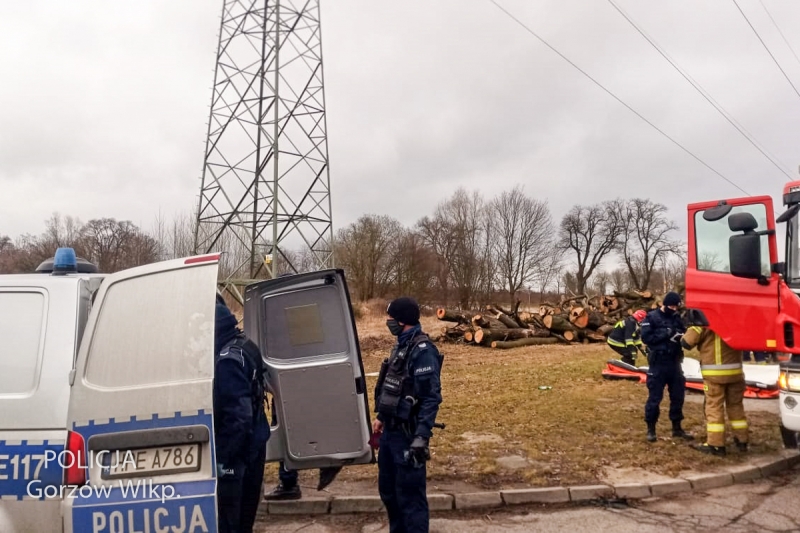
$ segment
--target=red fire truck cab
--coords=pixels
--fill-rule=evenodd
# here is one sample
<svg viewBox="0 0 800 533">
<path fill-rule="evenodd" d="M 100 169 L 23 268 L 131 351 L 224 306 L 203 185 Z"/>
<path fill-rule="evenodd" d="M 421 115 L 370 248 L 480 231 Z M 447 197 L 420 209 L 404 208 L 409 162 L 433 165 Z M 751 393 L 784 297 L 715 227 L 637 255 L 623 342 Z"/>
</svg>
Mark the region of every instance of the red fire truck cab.
<svg viewBox="0 0 800 533">
<path fill-rule="evenodd" d="M 792 356 L 782 363 L 779 383 L 781 390 L 780 396 L 781 428 L 786 447 L 797 447 L 800 430 L 800 354 L 800 331 L 800 243 L 798 239 L 798 212 L 800 208 L 800 181 L 788 183 L 784 189 L 783 202 L 787 209 L 776 221 L 774 214 L 772 198 L 768 196 L 738 198 L 692 204 L 688 206 L 688 258 L 685 287 L 686 308 L 701 310 L 710 327 L 735 349 L 786 353 Z M 786 223 L 785 262 L 779 262 L 776 230 L 776 224 Z"/>
</svg>

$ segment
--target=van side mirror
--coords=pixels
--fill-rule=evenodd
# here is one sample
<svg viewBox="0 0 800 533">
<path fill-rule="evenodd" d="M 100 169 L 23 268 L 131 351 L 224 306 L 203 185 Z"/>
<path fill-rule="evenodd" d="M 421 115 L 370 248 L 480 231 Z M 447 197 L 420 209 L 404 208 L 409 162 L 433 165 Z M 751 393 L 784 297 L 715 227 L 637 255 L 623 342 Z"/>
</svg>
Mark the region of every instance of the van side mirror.
<svg viewBox="0 0 800 533">
<path fill-rule="evenodd" d="M 730 231 L 742 231 L 741 235 L 734 235 L 729 238 L 729 257 L 731 274 L 738 277 L 757 279 L 762 278 L 761 267 L 761 235 L 754 231 L 759 225 L 751 213 L 737 213 L 727 218 Z"/>
</svg>

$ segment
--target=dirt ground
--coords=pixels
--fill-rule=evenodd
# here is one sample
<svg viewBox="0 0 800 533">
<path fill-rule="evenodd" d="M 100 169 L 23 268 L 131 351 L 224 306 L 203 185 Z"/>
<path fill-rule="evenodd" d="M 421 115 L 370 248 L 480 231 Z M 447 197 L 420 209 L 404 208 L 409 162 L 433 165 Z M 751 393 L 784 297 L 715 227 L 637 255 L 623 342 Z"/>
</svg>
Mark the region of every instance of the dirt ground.
<svg viewBox="0 0 800 533">
<path fill-rule="evenodd" d="M 443 401 L 437 421 L 447 424 L 446 430 L 436 430 L 431 443 L 432 459 L 428 466 L 429 491 L 488 490 L 599 482 L 634 473 L 670 477 L 687 470 L 708 471 L 742 462 L 747 458 L 730 447 L 727 458 L 709 457 L 691 449 L 686 442 L 671 439 L 666 390 L 659 427 L 659 441 L 646 443 L 643 409 L 647 394 L 646 386 L 631 382 L 603 380 L 601 372 L 607 360 L 616 355 L 603 344 L 532 346 L 503 351 L 459 344 L 438 343 L 445 358 L 442 374 Z M 747 413 L 751 429 L 751 457 L 781 449 L 776 400 L 753 400 Z M 376 373 L 393 344 L 382 317 L 367 317 L 358 322 L 365 372 Z M 327 491 L 337 494 L 377 494 L 377 465 L 346 467 Z M 684 428 L 695 434 L 699 443 L 705 437 L 702 394 L 687 391 Z M 301 485 L 310 497 L 315 494 L 316 471 L 301 472 Z M 427 331 L 440 330 L 445 323 L 425 317 L 422 327 Z M 269 465 L 265 484 L 277 483 L 277 466 Z M 373 391 L 376 377 L 368 377 L 368 391 Z"/>
</svg>

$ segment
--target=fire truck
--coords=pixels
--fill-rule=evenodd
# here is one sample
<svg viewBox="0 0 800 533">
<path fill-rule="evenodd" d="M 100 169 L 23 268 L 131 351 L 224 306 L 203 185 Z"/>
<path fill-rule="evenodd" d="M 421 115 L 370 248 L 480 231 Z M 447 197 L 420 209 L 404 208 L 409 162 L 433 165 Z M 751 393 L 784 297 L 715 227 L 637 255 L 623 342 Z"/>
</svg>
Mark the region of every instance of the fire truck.
<svg viewBox="0 0 800 533">
<path fill-rule="evenodd" d="M 733 348 L 745 351 L 761 351 L 781 353 L 788 355 L 780 364 L 779 384 L 780 392 L 779 399 L 782 437 L 786 448 L 797 448 L 800 435 L 800 250 L 798 219 L 800 208 L 800 180 L 785 185 L 782 200 L 786 209 L 776 220 L 771 196 L 755 196 L 697 203 L 688 206 L 688 260 L 685 284 L 685 303 L 687 308 L 699 311 L 703 321 Z M 776 226 L 785 224 L 785 261 L 779 261 Z"/>
</svg>

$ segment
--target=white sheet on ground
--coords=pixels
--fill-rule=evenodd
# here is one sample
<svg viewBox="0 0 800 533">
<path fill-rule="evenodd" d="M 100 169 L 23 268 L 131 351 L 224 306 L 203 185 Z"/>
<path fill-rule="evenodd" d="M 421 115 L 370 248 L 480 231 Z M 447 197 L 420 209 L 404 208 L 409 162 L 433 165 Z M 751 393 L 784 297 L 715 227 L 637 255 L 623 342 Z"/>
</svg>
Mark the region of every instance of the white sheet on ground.
<svg viewBox="0 0 800 533">
<path fill-rule="evenodd" d="M 767 364 L 761 365 L 747 363 L 743 365 L 746 382 L 754 382 L 764 387 L 768 387 L 776 385 L 779 377 L 779 364 Z M 702 379 L 699 361 L 695 359 L 686 357 L 682 363 L 682 367 L 685 377 L 691 379 Z M 647 366 L 637 367 L 642 370 L 647 371 Z"/>
</svg>

